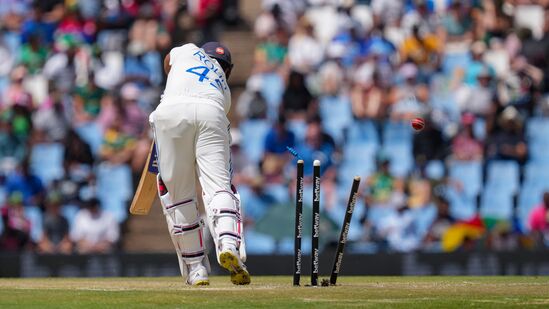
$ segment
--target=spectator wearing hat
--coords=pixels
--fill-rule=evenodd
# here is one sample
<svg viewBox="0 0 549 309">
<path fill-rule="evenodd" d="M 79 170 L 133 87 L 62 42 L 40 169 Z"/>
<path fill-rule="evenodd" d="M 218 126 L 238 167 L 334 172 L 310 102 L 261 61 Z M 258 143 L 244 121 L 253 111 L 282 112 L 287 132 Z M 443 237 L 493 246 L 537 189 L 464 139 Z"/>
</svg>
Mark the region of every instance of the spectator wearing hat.
<svg viewBox="0 0 549 309">
<path fill-rule="evenodd" d="M 45 204 L 45 211 L 43 221 L 43 227 L 44 231 L 38 245 L 39 252 L 46 253 L 58 253 L 69 254 L 72 250 L 72 244 L 69 237 L 69 225 L 67 219 L 60 213 L 62 198 L 61 193 L 53 191 L 48 194 Z"/>
<path fill-rule="evenodd" d="M 108 253 L 115 249 L 116 244 L 119 239 L 119 227 L 117 221 L 110 213 L 103 211 L 100 207 L 100 202 L 96 197 L 83 202 L 83 208 L 77 214 L 70 235 L 71 240 L 75 243 L 77 252 L 82 254 L 103 253 Z"/>
<path fill-rule="evenodd" d="M 494 108 L 495 94 L 496 96 L 495 88 L 493 82 L 493 76 L 489 68 L 485 65 L 478 71 L 477 78 L 477 83 L 474 85 L 463 84 L 455 91 L 455 99 L 462 113 L 469 112 L 477 116 L 485 118 L 489 116 L 493 112 Z"/>
<path fill-rule="evenodd" d="M 522 120 L 520 115 L 514 107 L 507 107 L 501 114 L 498 120 L 497 126 L 493 129 L 491 133 L 488 137 L 486 151 L 486 156 L 488 160 L 512 160 L 516 161 L 520 164 L 522 164 L 526 161 L 528 154 L 528 150 L 522 126 Z"/>
<path fill-rule="evenodd" d="M 472 44 L 470 49 L 471 55 L 471 62 L 467 66 L 465 70 L 464 81 L 465 84 L 473 86 L 479 83 L 478 77 L 481 73 L 486 74 L 484 70 L 488 70 L 489 76 L 495 76 L 495 71 L 492 66 L 485 63 L 483 59 L 485 53 L 487 49 L 486 43 L 482 41 L 477 41 Z"/>
</svg>

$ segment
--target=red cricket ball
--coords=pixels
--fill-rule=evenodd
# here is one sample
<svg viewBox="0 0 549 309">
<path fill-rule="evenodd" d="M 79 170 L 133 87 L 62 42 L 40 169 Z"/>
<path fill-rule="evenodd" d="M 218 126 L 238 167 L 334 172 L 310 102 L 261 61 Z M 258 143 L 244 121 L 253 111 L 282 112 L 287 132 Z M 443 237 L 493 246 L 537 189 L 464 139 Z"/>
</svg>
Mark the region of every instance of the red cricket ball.
<svg viewBox="0 0 549 309">
<path fill-rule="evenodd" d="M 417 131 L 421 131 L 425 126 L 425 122 L 423 118 L 418 117 L 411 120 L 411 124 L 413 128 Z"/>
</svg>

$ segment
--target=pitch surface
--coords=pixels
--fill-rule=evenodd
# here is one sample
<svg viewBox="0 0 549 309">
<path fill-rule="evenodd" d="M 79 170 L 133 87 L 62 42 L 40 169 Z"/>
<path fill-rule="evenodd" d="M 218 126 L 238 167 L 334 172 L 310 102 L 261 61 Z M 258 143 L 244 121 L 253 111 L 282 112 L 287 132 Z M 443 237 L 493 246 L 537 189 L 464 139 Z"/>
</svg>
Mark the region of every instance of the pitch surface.
<svg viewBox="0 0 549 309">
<path fill-rule="evenodd" d="M 248 286 L 233 286 L 227 277 L 213 277 L 209 287 L 186 287 L 179 278 L 112 278 L 70 279 L 62 278 L 40 279 L 0 279 L 0 308 L 193 308 L 344 308 L 361 307 L 422 308 L 499 307 L 549 307 L 549 277 L 339 277 L 339 285 L 335 287 L 291 287 L 291 277 L 252 277 L 252 284 Z"/>
</svg>

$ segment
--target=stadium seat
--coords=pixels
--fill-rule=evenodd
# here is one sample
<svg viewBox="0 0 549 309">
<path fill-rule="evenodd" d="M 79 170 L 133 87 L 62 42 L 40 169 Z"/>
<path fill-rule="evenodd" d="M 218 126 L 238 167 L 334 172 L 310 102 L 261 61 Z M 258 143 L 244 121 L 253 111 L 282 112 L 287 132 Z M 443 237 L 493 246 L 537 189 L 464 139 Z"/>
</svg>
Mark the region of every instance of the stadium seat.
<svg viewBox="0 0 549 309">
<path fill-rule="evenodd" d="M 503 190 L 512 193 L 516 193 L 519 188 L 520 175 L 518 163 L 514 161 L 493 161 L 488 164 L 487 175 L 487 181 L 486 186 L 491 187 L 497 187 Z"/>
<path fill-rule="evenodd" d="M 110 212 L 114 215 L 118 222 L 122 222 L 127 218 L 128 212 L 128 203 L 133 194 L 132 176 L 130 167 L 127 165 L 115 165 L 104 163 L 97 168 L 97 194 L 103 209 Z"/>
<path fill-rule="evenodd" d="M 288 202 L 290 197 L 289 194 L 288 188 L 286 185 L 280 184 L 268 184 L 264 186 L 265 193 L 266 192 L 272 196 L 273 196 L 276 201 L 276 203 L 283 203 Z"/>
<path fill-rule="evenodd" d="M 369 207 L 368 212 L 367 219 L 374 227 L 378 227 L 379 224 L 387 217 L 394 214 L 396 211 L 395 209 L 386 207 Z"/>
<path fill-rule="evenodd" d="M 412 129 L 409 123 L 404 121 L 395 122 L 393 121 L 387 121 L 384 126 L 383 133 L 383 145 L 394 144 L 407 144 L 412 145 Z"/>
<path fill-rule="evenodd" d="M 353 120 L 352 116 L 351 103 L 348 98 L 340 96 L 322 96 L 319 100 L 320 115 L 322 119 L 322 123 L 324 130 L 334 138 L 338 144 L 342 144 L 344 139 L 344 133 L 346 129 Z"/>
<path fill-rule="evenodd" d="M 476 118 L 473 125 L 473 132 L 475 137 L 480 140 L 485 140 L 487 132 L 486 125 L 486 120 L 485 120 L 481 118 Z"/>
<path fill-rule="evenodd" d="M 416 230 L 422 237 L 426 235 L 428 231 L 436 217 L 437 213 L 437 209 L 432 203 L 424 207 L 416 208 L 411 209 L 412 213 L 414 217 L 414 223 L 416 227 Z"/>
<path fill-rule="evenodd" d="M 90 146 L 92 153 L 96 155 L 99 153 L 103 140 L 103 133 L 102 129 L 98 123 L 94 122 L 88 122 L 88 123 L 80 125 L 74 128 L 76 132 L 80 138 Z"/>
<path fill-rule="evenodd" d="M 248 120 L 241 123 L 239 127 L 242 137 L 241 141 L 243 149 L 247 156 L 247 158 L 253 162 L 259 162 L 262 157 L 264 152 L 264 148 L 265 138 L 271 128 L 271 124 L 266 120 Z"/>
<path fill-rule="evenodd" d="M 480 208 L 480 215 L 484 218 L 491 218 L 505 220 L 511 220 L 513 213 L 513 197 L 511 192 L 507 190 L 503 187 L 488 187 L 484 189 L 481 197 Z"/>
<path fill-rule="evenodd" d="M 38 242 L 42 236 L 43 232 L 43 216 L 42 212 L 39 207 L 35 206 L 25 206 L 24 209 L 25 217 L 30 221 L 31 225 L 31 230 L 30 235 L 33 242 Z"/>
<path fill-rule="evenodd" d="M 526 136 L 529 142 L 549 144 L 549 134 L 546 133 L 549 132 L 549 119 L 545 118 L 532 118 L 527 120 L 526 127 Z"/>
<path fill-rule="evenodd" d="M 347 144 L 363 144 L 367 143 L 376 147 L 380 144 L 378 133 L 373 122 L 369 121 L 363 121 L 353 120 L 348 129 Z"/>
<path fill-rule="evenodd" d="M 247 254 L 273 254 L 276 250 L 276 245 L 275 240 L 271 236 L 259 233 L 252 230 L 245 230 L 246 250 Z"/>
<path fill-rule="evenodd" d="M 296 119 L 292 120 L 287 121 L 287 128 L 294 133 L 294 134 L 296 138 L 296 143 L 303 142 L 304 140 L 307 128 L 307 125 L 305 121 L 301 119 Z"/>
<path fill-rule="evenodd" d="M 528 153 L 530 161 L 538 163 L 549 163 L 549 143 L 542 141 L 537 140 L 533 140 L 528 143 Z"/>
<path fill-rule="evenodd" d="M 273 121 L 277 120 L 279 107 L 281 101 L 285 86 L 283 81 L 279 74 L 273 73 L 269 73 L 261 75 L 262 81 L 261 95 L 265 98 L 268 106 L 268 118 Z"/>
<path fill-rule="evenodd" d="M 396 143 L 392 144 L 385 144 L 382 149 L 382 153 L 389 158 L 390 162 L 390 170 L 391 174 L 397 177 L 406 177 L 411 171 L 414 165 L 414 161 L 413 157 L 411 144 L 405 143 Z"/>
<path fill-rule="evenodd" d="M 294 252 L 294 238 L 292 237 L 287 237 L 283 239 L 278 243 L 278 247 L 276 251 L 277 254 L 293 254 Z M 302 254 L 310 254 L 311 250 L 311 242 L 309 241 L 305 241 L 305 239 L 310 239 L 310 235 L 308 235 L 309 238 L 306 237 L 302 238 L 301 249 L 302 250 Z"/>
<path fill-rule="evenodd" d="M 432 180 L 439 180 L 443 178 L 445 174 L 445 167 L 443 162 L 438 160 L 433 160 L 428 162 L 425 168 L 425 171 L 426 177 Z"/>
<path fill-rule="evenodd" d="M 535 186 L 523 185 L 521 189 L 518 197 L 517 216 L 521 224 L 524 231 L 529 229 L 527 224 L 529 215 L 532 209 L 540 203 L 541 203 L 543 194 L 545 189 L 540 186 Z"/>
<path fill-rule="evenodd" d="M 64 146 L 59 143 L 39 143 L 41 144 L 36 144 L 32 147 L 31 152 L 30 163 L 33 173 L 37 176 L 47 185 L 53 180 L 62 178 L 64 174 L 63 162 L 64 154 Z"/>
<path fill-rule="evenodd" d="M 477 210 L 476 203 L 476 199 L 456 191 L 456 190 L 452 188 L 447 190 L 446 198 L 447 198 L 450 204 L 450 214 L 455 218 L 459 220 L 467 220 L 471 218 L 476 214 Z"/>
<path fill-rule="evenodd" d="M 475 197 L 479 194 L 482 187 L 482 163 L 474 161 L 451 161 L 449 168 L 449 175 L 452 180 L 460 182 L 464 189 L 465 194 L 469 197 Z"/>
<path fill-rule="evenodd" d="M 80 209 L 77 205 L 67 204 L 68 205 L 63 205 L 60 210 L 61 214 L 66 218 L 69 224 L 69 228 L 73 229 L 72 228 L 72 224 L 73 224 L 77 214 Z"/>
<path fill-rule="evenodd" d="M 531 186 L 539 187 L 541 186 L 549 188 L 549 163 L 539 163 L 530 161 L 525 165 L 524 170 L 524 184 Z"/>
<path fill-rule="evenodd" d="M 469 65 L 470 61 L 470 56 L 468 51 L 458 52 L 448 52 L 444 54 L 443 58 L 442 67 L 444 72 L 449 75 L 452 76 L 454 72 L 457 68 L 465 68 Z"/>
<path fill-rule="evenodd" d="M 347 194 L 355 175 L 360 177 L 365 180 L 375 169 L 375 158 L 377 146 L 369 143 L 351 143 L 345 145 L 343 149 L 343 159 L 338 169 L 338 186 Z"/>
</svg>

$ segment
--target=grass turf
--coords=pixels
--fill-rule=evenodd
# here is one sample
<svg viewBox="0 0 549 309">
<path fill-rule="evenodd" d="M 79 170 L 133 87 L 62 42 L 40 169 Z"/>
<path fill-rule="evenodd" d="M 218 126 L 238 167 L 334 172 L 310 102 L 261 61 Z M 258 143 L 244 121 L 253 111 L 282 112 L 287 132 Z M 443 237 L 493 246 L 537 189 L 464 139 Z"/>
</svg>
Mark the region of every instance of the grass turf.
<svg viewBox="0 0 549 309">
<path fill-rule="evenodd" d="M 183 285 L 181 278 L 98 278 L 0 279 L 0 308 L 154 308 L 298 308 L 339 308 L 362 307 L 434 308 L 485 307 L 549 307 L 549 277 L 343 277 L 338 279 L 338 287 L 291 287 L 291 277 L 252 277 L 252 284 L 248 286 L 233 286 L 227 277 L 212 277 L 210 287 L 190 287 Z M 303 277 L 303 282 L 307 281 L 309 277 Z"/>
</svg>

